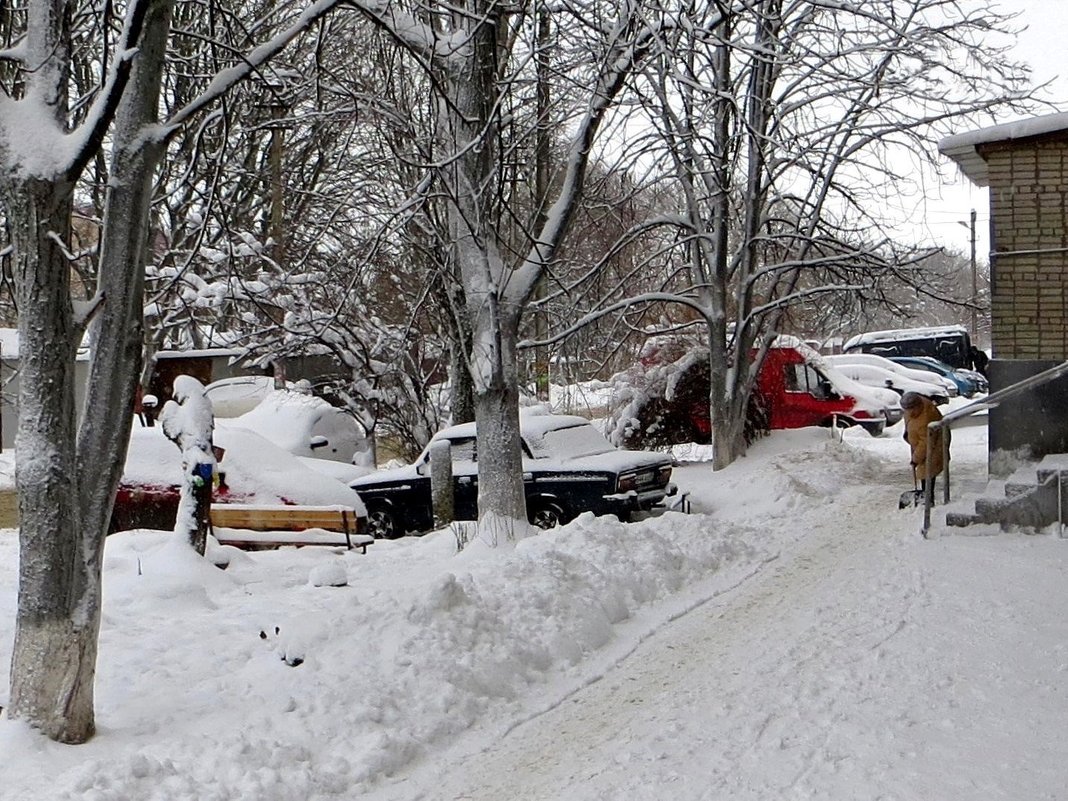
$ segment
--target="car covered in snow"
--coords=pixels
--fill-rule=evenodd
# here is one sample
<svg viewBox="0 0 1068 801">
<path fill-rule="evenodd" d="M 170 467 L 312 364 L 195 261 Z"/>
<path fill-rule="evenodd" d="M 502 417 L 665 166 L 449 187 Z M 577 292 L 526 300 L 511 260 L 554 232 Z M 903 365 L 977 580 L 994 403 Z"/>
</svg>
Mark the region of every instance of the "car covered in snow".
<svg viewBox="0 0 1068 801">
<path fill-rule="evenodd" d="M 540 528 L 549 528 L 568 521 L 584 511 L 598 515 L 613 514 L 624 520 L 635 511 L 653 509 L 676 491 L 670 480 L 673 465 L 669 456 L 659 452 L 618 450 L 585 418 L 525 411 L 519 416 L 528 521 Z M 451 445 L 455 517 L 460 520 L 477 520 L 478 459 L 475 423 L 467 423 L 444 429 L 435 435 L 420 457 L 411 465 L 377 472 L 350 483 L 367 505 L 370 533 L 378 537 L 396 537 L 408 532 L 420 532 L 433 528 L 430 476 L 430 453 L 436 442 L 448 441 Z"/>
<path fill-rule="evenodd" d="M 855 352 L 846 354 L 826 355 L 822 358 L 829 364 L 837 366 L 846 365 L 865 365 L 874 366 L 916 381 L 941 385 L 950 398 L 959 396 L 960 392 L 957 382 L 947 377 L 929 371 L 912 368 L 903 363 L 874 354 Z"/>
<path fill-rule="evenodd" d="M 868 387 L 889 389 L 901 395 L 905 392 L 916 392 L 929 398 L 939 406 L 949 402 L 949 391 L 938 381 L 938 377 L 932 374 L 931 381 L 920 381 L 874 365 L 850 363 L 834 363 L 834 369 L 850 379 Z"/>
<path fill-rule="evenodd" d="M 979 393 L 986 393 L 989 389 L 987 379 L 980 373 L 964 368 L 956 369 L 941 361 L 931 357 L 918 356 L 916 357 L 893 357 L 891 361 L 911 368 L 936 374 L 956 383 L 960 394 L 969 398 Z"/>
<path fill-rule="evenodd" d="M 352 507 L 362 512 L 364 508 L 357 493 L 342 482 L 311 469 L 299 458 L 251 431 L 234 427 L 215 429 L 214 444 L 223 450 L 218 467 L 218 483 L 213 492 L 213 501 L 219 503 L 288 504 Z M 180 449 L 165 437 L 160 426 L 133 428 L 122 477 L 116 496 L 110 527 L 112 531 L 142 528 L 169 530 L 174 526 L 182 478 Z"/>
<path fill-rule="evenodd" d="M 351 414 L 308 392 L 289 388 L 267 390 L 253 408 L 235 417 L 222 417 L 216 413 L 216 426 L 218 430 L 235 427 L 255 432 L 296 456 L 357 465 L 373 464 L 373 451 L 371 441 Z M 211 388 L 211 384 L 206 390 L 207 397 L 212 398 Z M 360 471 L 355 471 L 349 479 L 356 477 Z M 215 392 L 213 408 L 218 396 Z"/>
</svg>

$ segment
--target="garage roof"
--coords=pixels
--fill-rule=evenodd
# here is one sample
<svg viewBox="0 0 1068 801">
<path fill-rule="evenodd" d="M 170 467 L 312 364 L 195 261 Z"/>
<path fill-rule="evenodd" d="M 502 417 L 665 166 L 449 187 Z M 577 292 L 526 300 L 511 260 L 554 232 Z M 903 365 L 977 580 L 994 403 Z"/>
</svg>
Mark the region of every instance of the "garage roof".
<svg viewBox="0 0 1068 801">
<path fill-rule="evenodd" d="M 938 150 L 956 162 L 963 172 L 971 181 L 980 186 L 987 186 L 989 182 L 986 161 L 979 152 L 981 145 L 1017 140 L 1021 140 L 1064 132 L 1068 135 L 1068 113 L 1064 112 L 1010 122 L 947 137 L 939 142 Z"/>
</svg>

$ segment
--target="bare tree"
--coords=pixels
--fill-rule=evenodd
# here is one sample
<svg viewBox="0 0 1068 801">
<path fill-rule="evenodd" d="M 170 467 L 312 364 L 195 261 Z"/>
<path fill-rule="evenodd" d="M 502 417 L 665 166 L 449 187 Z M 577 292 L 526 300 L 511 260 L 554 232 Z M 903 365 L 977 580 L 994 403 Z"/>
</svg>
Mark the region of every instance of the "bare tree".
<svg viewBox="0 0 1068 801">
<path fill-rule="evenodd" d="M 290 18 L 277 34 L 236 56 L 207 88 L 157 124 L 157 100 L 167 49 L 171 0 L 133 0 L 124 7 L 115 36 L 112 4 L 77 10 L 63 0 L 27 3 L 24 14 L 12 18 L 11 47 L 0 52 L 5 69 L 0 108 L 0 198 L 10 226 L 12 271 L 19 314 L 21 375 L 16 460 L 20 523 L 19 597 L 11 675 L 11 716 L 25 720 L 56 741 L 81 743 L 94 734 L 93 682 L 100 615 L 101 564 L 108 519 L 129 435 L 133 396 L 141 351 L 141 285 L 147 242 L 147 220 L 153 173 L 169 138 L 269 60 L 337 3 L 323 0 L 304 8 L 283 4 Z M 74 302 L 71 295 L 71 224 L 76 184 L 90 162 L 101 157 L 109 128 L 112 133 L 97 289 L 91 300 Z M 88 325 L 93 343 L 86 407 L 79 430 L 75 431 L 74 356 Z M 86 97 L 70 97 L 72 53 L 76 46 L 97 48 L 99 69 L 93 89 Z"/>
<path fill-rule="evenodd" d="M 569 95 L 576 103 L 571 136 L 553 201 L 543 210 L 516 218 L 522 211 L 508 197 L 502 167 L 507 164 L 502 112 L 519 92 L 533 99 L 535 80 L 522 81 L 523 74 L 533 74 L 532 54 L 536 52 L 536 17 L 532 8 L 488 0 L 470 0 L 461 3 L 412 5 L 408 11 L 366 2 L 353 3 L 423 61 L 434 92 L 437 146 L 423 191 L 444 199 L 449 246 L 446 276 L 462 329 L 470 332 L 470 347 L 465 357 L 473 384 L 479 443 L 479 494 L 480 528 L 485 539 L 494 543 L 514 540 L 526 530 L 518 420 L 517 340 L 520 322 L 570 223 L 584 181 L 591 145 L 604 118 L 660 23 L 655 7 L 632 1 L 613 5 L 593 2 L 543 8 L 548 13 L 563 18 L 554 22 L 554 29 L 575 31 L 570 60 L 562 74 L 570 85 Z"/>
<path fill-rule="evenodd" d="M 948 121 L 1027 106 L 1026 68 L 1011 62 L 988 39 L 991 32 L 1006 30 L 1010 20 L 994 11 L 933 0 L 877 0 L 863 4 L 757 0 L 746 4 L 706 3 L 688 6 L 689 23 L 668 30 L 636 84 L 645 123 L 628 120 L 629 130 L 646 132 L 629 140 L 635 171 L 651 173 L 678 201 L 634 225 L 627 238 L 646 242 L 650 257 L 686 270 L 651 268 L 666 277 L 660 290 L 622 300 L 615 294 L 599 300 L 601 309 L 631 309 L 636 303 L 681 302 L 707 325 L 711 376 L 711 405 L 716 467 L 726 466 L 745 450 L 744 427 L 749 395 L 766 346 L 789 324 L 792 310 L 849 296 L 858 305 L 873 307 L 890 301 L 889 289 L 924 285 L 916 263 L 930 252 L 898 245 L 887 233 L 879 212 L 894 195 L 920 191 L 913 183 L 914 166 L 933 158 L 929 142 L 947 130 Z"/>
</svg>

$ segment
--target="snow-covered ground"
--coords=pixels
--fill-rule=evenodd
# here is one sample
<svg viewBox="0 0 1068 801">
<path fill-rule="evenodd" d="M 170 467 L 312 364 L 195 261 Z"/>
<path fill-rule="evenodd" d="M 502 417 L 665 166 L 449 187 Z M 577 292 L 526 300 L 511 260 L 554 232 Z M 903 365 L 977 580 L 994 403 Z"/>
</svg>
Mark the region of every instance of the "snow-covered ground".
<svg viewBox="0 0 1068 801">
<path fill-rule="evenodd" d="M 1068 580 L 1068 543 L 1056 535 L 960 530 L 927 541 L 919 535 L 921 509 L 897 510 L 897 497 L 908 485 L 907 450 L 897 425 L 877 440 L 850 430 L 839 443 L 821 429 L 774 433 L 731 468 L 714 474 L 705 463 L 678 467 L 675 479 L 690 495 L 694 511 L 626 525 L 589 517 L 522 543 L 514 552 L 456 554 L 451 532 L 376 544 L 364 555 L 314 548 L 238 556 L 225 573 L 194 558 L 161 533 L 136 532 L 110 538 L 105 561 L 105 605 L 97 686 L 98 736 L 85 746 L 51 744 L 17 723 L 0 718 L 0 798 L 101 801 L 286 800 L 591 799 L 922 799 L 1062 799 L 1068 782 Z M 0 704 L 6 705 L 17 555 L 15 532 L 0 531 Z M 954 433 L 953 475 L 963 488 L 977 489 L 985 476 L 985 428 L 972 426 Z M 349 579 L 346 587 L 314 586 L 340 571 Z"/>
</svg>

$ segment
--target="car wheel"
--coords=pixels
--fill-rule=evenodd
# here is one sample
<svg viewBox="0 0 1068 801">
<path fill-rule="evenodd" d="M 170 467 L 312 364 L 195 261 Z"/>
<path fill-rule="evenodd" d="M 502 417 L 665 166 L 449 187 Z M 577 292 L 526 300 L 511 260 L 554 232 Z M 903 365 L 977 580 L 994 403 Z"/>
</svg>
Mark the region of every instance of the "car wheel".
<svg viewBox="0 0 1068 801">
<path fill-rule="evenodd" d="M 529 506 L 528 515 L 529 522 L 537 528 L 545 530 L 553 528 L 566 522 L 566 517 L 562 507 L 552 502 L 540 500 L 532 502 Z"/>
<path fill-rule="evenodd" d="M 368 532 L 376 539 L 395 539 L 402 535 L 394 514 L 387 506 L 380 504 L 368 506 Z"/>
<path fill-rule="evenodd" d="M 886 420 L 875 422 L 861 422 L 860 425 L 873 437 L 879 437 L 884 433 L 886 425 Z"/>
</svg>

